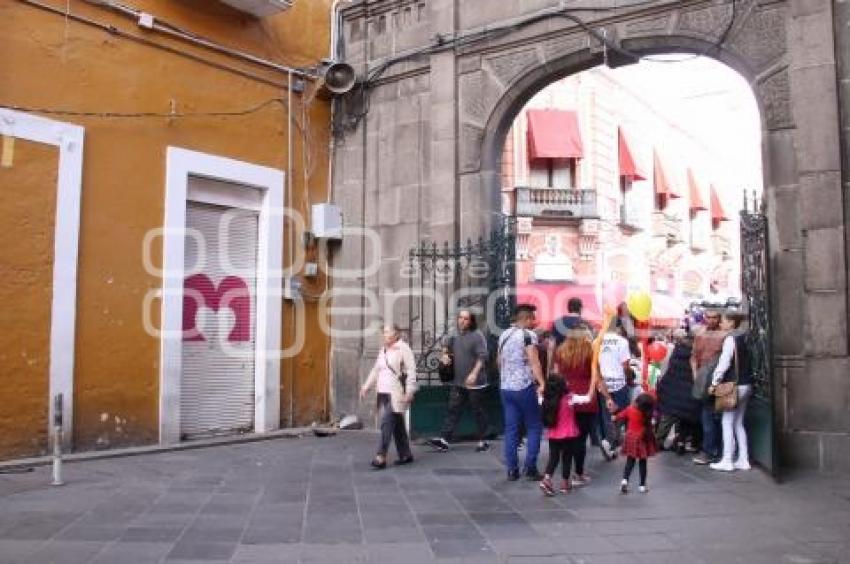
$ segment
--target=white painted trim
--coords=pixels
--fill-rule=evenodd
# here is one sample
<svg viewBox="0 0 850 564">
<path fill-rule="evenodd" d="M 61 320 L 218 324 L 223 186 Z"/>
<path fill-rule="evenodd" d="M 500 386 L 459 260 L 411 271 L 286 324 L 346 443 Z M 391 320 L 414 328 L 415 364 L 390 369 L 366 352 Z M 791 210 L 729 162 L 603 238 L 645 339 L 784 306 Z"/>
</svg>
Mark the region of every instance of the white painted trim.
<svg viewBox="0 0 850 564">
<path fill-rule="evenodd" d="M 160 444 L 172 444 L 180 441 L 180 382 L 182 370 L 182 299 L 184 271 L 184 236 L 189 176 L 199 176 L 243 185 L 263 192 L 259 221 L 256 293 L 255 432 L 262 433 L 279 428 L 279 406 L 281 327 L 281 296 L 283 229 L 284 175 L 282 171 L 214 155 L 169 146 L 167 150 L 164 230 L 163 237 L 163 280 L 160 385 Z M 199 192 L 192 192 L 195 198 L 204 197 Z"/>
<path fill-rule="evenodd" d="M 83 155 L 84 128 L 76 125 L 0 108 L 0 134 L 56 146 L 59 150 L 59 157 L 54 236 L 54 254 L 50 336 L 48 437 L 52 437 L 53 399 L 58 394 L 63 394 L 63 441 L 66 447 L 70 448 L 73 434 L 73 377 L 75 348 L 76 295 L 80 222 L 80 209 Z"/>
</svg>

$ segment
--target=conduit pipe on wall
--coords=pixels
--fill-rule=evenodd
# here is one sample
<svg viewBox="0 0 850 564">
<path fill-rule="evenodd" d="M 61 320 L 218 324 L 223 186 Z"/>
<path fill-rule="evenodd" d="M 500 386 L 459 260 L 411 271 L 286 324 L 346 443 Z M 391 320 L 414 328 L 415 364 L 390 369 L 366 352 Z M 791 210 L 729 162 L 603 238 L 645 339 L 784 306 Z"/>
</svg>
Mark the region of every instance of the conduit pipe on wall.
<svg viewBox="0 0 850 564">
<path fill-rule="evenodd" d="M 285 72 L 290 76 L 295 75 L 301 78 L 313 80 L 319 78 L 316 74 L 273 62 L 250 54 L 245 52 L 230 48 L 210 40 L 182 30 L 174 26 L 160 24 L 156 16 L 128 6 L 109 0 L 83 0 L 89 4 L 107 8 L 130 17 L 143 27 L 197 45 L 207 48 L 234 58 L 240 59 L 281 72 Z M 143 26 L 140 22 L 143 15 L 152 16 L 152 24 Z"/>
<path fill-rule="evenodd" d="M 329 59 L 334 62 L 338 62 L 341 55 L 339 47 L 342 22 L 342 17 L 339 6 L 343 2 L 349 3 L 353 0 L 334 0 L 331 6 L 331 27 L 329 51 Z M 331 131 L 329 146 L 326 197 L 326 203 L 330 204 L 333 200 L 333 174 L 334 170 L 333 163 L 336 144 L 335 118 L 338 101 L 335 97 L 331 101 L 330 115 Z M 336 406 L 336 379 L 334 369 L 334 358 L 332 341 L 328 337 L 327 344 L 327 370 L 328 380 L 326 389 L 328 396 L 323 407 L 328 410 L 329 420 L 334 420 L 331 411 L 331 405 Z M 326 291 L 331 294 L 333 290 L 333 281 L 331 275 L 331 256 L 325 241 L 326 281 Z M 332 320 L 328 319 L 328 327 Z"/>
<path fill-rule="evenodd" d="M 287 102 L 287 195 L 287 214 L 283 217 L 289 217 L 290 226 L 289 233 L 289 254 L 290 270 L 289 274 L 290 280 L 286 282 L 291 285 L 291 280 L 294 275 L 292 268 L 295 263 L 295 225 L 291 216 L 293 208 L 293 158 L 292 154 L 293 146 L 292 84 L 293 73 L 291 70 L 288 75 Z M 289 428 L 294 427 L 294 404 L 295 382 L 295 371 L 294 358 L 291 357 L 289 374 L 290 378 L 289 411 Z M 294 331 L 296 325 L 295 306 L 289 306 L 293 313 L 293 320 L 292 327 Z M 293 300 L 296 299 L 294 294 L 290 294 Z"/>
<path fill-rule="evenodd" d="M 268 78 L 259 76 L 247 71 L 205 58 L 201 56 L 178 49 L 119 29 L 114 26 L 72 13 L 67 13 L 62 9 L 34 0 L 18 0 L 20 3 L 55 14 L 75 22 L 91 26 L 101 30 L 111 35 L 134 41 L 141 44 L 166 51 L 198 62 L 225 71 L 259 82 L 279 88 L 285 86 Z"/>
</svg>

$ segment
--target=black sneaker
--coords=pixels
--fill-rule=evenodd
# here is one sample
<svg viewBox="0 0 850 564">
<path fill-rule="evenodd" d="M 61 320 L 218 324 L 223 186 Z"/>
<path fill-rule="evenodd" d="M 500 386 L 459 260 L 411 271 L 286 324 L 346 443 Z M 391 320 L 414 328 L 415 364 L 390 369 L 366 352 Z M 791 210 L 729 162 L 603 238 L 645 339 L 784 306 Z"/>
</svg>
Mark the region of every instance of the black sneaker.
<svg viewBox="0 0 850 564">
<path fill-rule="evenodd" d="M 538 481 L 542 480 L 543 476 L 536 468 L 525 469 L 524 475 L 528 481 Z"/>
<path fill-rule="evenodd" d="M 476 447 L 475 450 L 477 452 L 485 452 L 489 450 L 490 446 L 488 442 L 484 441 L 480 441 Z"/>
<path fill-rule="evenodd" d="M 507 480 L 510 481 L 516 481 L 520 478 L 520 473 L 518 469 L 512 469 L 514 470 L 509 470 L 507 473 Z"/>
<path fill-rule="evenodd" d="M 706 465 L 710 464 L 714 462 L 714 458 L 706 454 L 701 454 L 693 458 L 693 463 L 699 465 Z"/>
<path fill-rule="evenodd" d="M 440 451 L 445 452 L 450 449 L 449 443 L 444 439 L 440 437 L 436 437 L 427 440 L 426 443 L 436 449 Z"/>
</svg>

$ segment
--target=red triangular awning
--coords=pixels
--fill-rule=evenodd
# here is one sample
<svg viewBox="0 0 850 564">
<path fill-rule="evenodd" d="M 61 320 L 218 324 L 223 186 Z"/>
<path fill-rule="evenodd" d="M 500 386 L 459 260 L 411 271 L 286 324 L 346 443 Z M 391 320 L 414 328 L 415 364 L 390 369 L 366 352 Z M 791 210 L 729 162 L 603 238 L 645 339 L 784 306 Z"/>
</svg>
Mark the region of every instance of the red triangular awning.
<svg viewBox="0 0 850 564">
<path fill-rule="evenodd" d="M 730 220 L 727 216 L 714 186 L 710 185 L 710 204 L 712 221 L 717 222 L 726 221 Z"/>
<path fill-rule="evenodd" d="M 658 153 L 654 150 L 653 157 L 653 177 L 655 193 L 659 200 L 662 208 L 665 206 L 668 199 L 677 198 L 682 197 L 674 183 L 669 182 L 668 177 L 664 170 Z"/>
<path fill-rule="evenodd" d="M 619 158 L 620 176 L 633 180 L 646 180 L 647 177 L 639 167 L 634 159 L 626 137 L 621 128 L 618 131 Z"/>
<path fill-rule="evenodd" d="M 701 191 L 697 183 L 692 170 L 688 167 L 687 174 L 689 189 L 690 203 L 689 210 L 694 211 L 707 210 L 708 208 L 702 198 Z"/>
<path fill-rule="evenodd" d="M 542 159 L 573 158 L 583 158 L 583 146 L 576 112 L 563 110 L 537 109 L 526 111 L 528 124 L 527 133 L 528 150 L 529 160 Z"/>
</svg>

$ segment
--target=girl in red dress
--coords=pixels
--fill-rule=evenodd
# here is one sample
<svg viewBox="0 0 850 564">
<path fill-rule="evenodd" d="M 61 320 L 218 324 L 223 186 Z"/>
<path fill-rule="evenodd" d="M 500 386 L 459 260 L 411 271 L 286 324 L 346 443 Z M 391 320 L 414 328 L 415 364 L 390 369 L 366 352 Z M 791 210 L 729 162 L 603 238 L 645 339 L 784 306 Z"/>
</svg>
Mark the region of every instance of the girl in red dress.
<svg viewBox="0 0 850 564">
<path fill-rule="evenodd" d="M 640 483 L 639 492 L 647 493 L 646 481 L 647 475 L 647 458 L 654 455 L 657 449 L 652 429 L 652 417 L 655 406 L 655 400 L 650 394 L 641 393 L 629 407 L 613 417 L 616 422 L 626 421 L 626 432 L 621 453 L 627 458 L 620 490 L 622 494 L 628 494 L 628 482 L 637 460 L 639 467 Z"/>
</svg>

